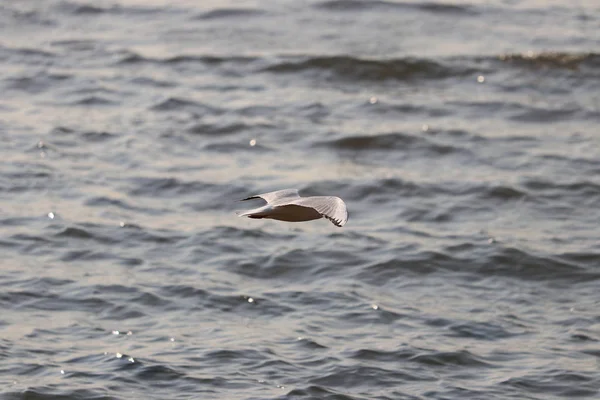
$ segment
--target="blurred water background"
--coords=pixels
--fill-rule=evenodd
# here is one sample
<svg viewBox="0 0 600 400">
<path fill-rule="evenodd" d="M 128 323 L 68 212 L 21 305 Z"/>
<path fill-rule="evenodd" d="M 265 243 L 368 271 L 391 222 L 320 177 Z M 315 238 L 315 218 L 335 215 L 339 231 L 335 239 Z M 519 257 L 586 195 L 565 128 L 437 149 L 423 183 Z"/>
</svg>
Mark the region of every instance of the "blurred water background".
<svg viewBox="0 0 600 400">
<path fill-rule="evenodd" d="M 428 0 L 172 1 L 160 0 L 0 0 L 0 399 L 598 399 L 600 392 L 600 5 L 597 0 Z M 346 200 L 351 217 L 341 229 L 324 220 L 296 224 L 237 218 L 233 211 L 247 207 L 235 201 L 253 194 L 296 187 L 305 195 L 337 195 Z"/>
</svg>

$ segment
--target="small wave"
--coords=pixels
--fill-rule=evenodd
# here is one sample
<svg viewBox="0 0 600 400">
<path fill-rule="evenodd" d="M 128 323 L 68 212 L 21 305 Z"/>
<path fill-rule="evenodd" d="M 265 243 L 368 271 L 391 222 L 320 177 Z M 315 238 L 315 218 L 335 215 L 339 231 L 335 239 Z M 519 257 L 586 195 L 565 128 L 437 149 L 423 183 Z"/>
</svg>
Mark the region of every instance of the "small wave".
<svg viewBox="0 0 600 400">
<path fill-rule="evenodd" d="M 89 39 L 65 39 L 63 40 L 55 40 L 50 42 L 50 45 L 54 47 L 62 47 L 69 50 L 74 51 L 91 51 L 95 49 L 97 45 L 96 41 Z"/>
<path fill-rule="evenodd" d="M 0 178 L 0 190 L 10 193 L 16 193 L 40 190 L 47 190 L 49 184 L 54 176 L 52 172 L 43 171 L 41 166 L 31 165 L 23 165 L 24 168 L 18 172 L 17 171 L 13 172 L 4 171 L 4 179 Z M 39 148 L 37 146 L 30 152 L 39 152 Z"/>
<path fill-rule="evenodd" d="M 269 358 L 267 353 L 255 348 L 245 348 L 237 350 L 223 349 L 209 350 L 204 353 L 202 360 L 207 361 L 210 363 L 219 364 L 225 362 L 233 362 L 237 360 L 244 360 L 249 363 L 253 363 L 265 361 Z"/>
<path fill-rule="evenodd" d="M 213 241 L 226 237 L 230 239 L 233 242 L 243 242 L 249 240 L 256 240 L 255 243 L 272 242 L 283 240 L 291 240 L 296 237 L 294 234 L 286 233 L 281 233 L 275 234 L 255 228 L 249 229 L 243 229 L 235 227 L 225 226 L 216 226 L 208 232 L 203 233 L 198 239 L 200 242 Z M 244 191 L 246 195 L 249 191 Z M 243 195 L 238 197 L 243 199 Z"/>
<path fill-rule="evenodd" d="M 303 350 L 307 350 L 311 351 L 328 349 L 328 347 L 319 343 L 316 341 L 312 339 L 308 338 L 299 338 L 296 342 L 297 342 Z"/>
<path fill-rule="evenodd" d="M 48 13 L 38 11 L 38 10 L 15 8 L 9 8 L 9 3 L 5 3 L 4 5 L 0 5 L 0 14 L 4 16 L 8 17 L 8 20 L 15 20 L 11 22 L 18 23 L 19 25 L 28 24 L 39 25 L 47 27 L 50 26 L 56 26 L 56 20 L 50 19 Z"/>
<path fill-rule="evenodd" d="M 330 0 L 321 2 L 316 4 L 317 8 L 333 11 L 346 11 L 385 10 L 396 10 L 400 11 L 411 10 L 419 10 L 434 13 L 438 13 L 458 15 L 469 15 L 477 13 L 472 7 L 465 5 L 438 3 L 434 2 L 416 3 L 412 3 L 394 2 L 382 0 Z"/>
<path fill-rule="evenodd" d="M 537 394 L 545 393 L 551 396 L 560 396 L 566 398 L 592 398 L 598 394 L 598 379 L 596 373 L 576 372 L 565 370 L 546 370 L 542 374 L 534 373 L 512 378 L 501 382 L 502 385 L 508 385 L 523 391 Z"/>
<path fill-rule="evenodd" d="M 30 65 L 39 68 L 46 66 L 46 67 L 54 64 L 59 56 L 58 54 L 51 51 L 27 48 L 13 48 L 0 45 L 0 61 L 7 61 L 16 65 Z"/>
<path fill-rule="evenodd" d="M 95 314 L 99 314 L 115 307 L 110 301 L 102 299 L 98 297 L 74 297 L 63 293 L 57 294 L 46 291 L 31 292 L 29 291 L 21 291 L 19 292 L 12 292 L 10 295 L 13 300 L 13 307 L 19 303 L 26 303 L 21 305 L 30 309 L 49 311 L 64 311 L 64 310 L 89 312 Z"/>
<path fill-rule="evenodd" d="M 537 196 L 549 199 L 559 199 L 572 196 L 582 199 L 600 199 L 600 185 L 592 181 L 586 180 L 565 183 L 554 181 L 546 180 L 539 178 L 529 178 L 522 182 L 523 187 L 529 191 L 533 196 Z"/>
<path fill-rule="evenodd" d="M 582 265 L 578 265 L 556 256 L 548 255 L 541 255 L 510 247 L 495 246 L 495 251 L 490 255 L 485 263 L 479 267 L 479 272 L 486 274 L 494 274 L 510 276 L 525 280 L 554 281 L 566 284 L 573 281 L 583 281 L 600 278 L 600 272 L 594 272 L 594 270 L 589 270 Z"/>
<path fill-rule="evenodd" d="M 63 230 L 55 235 L 57 237 L 62 237 L 80 239 L 92 239 L 96 237 L 87 230 L 82 228 L 72 227 L 68 227 Z"/>
<path fill-rule="evenodd" d="M 68 227 L 56 233 L 54 237 L 60 239 L 71 239 L 90 240 L 105 244 L 123 244 L 145 242 L 157 244 L 174 244 L 187 237 L 182 235 L 166 231 L 156 232 L 129 224 L 102 225 L 94 224 L 82 224 L 75 227 Z M 134 258 L 118 258 L 123 264 L 132 265 L 139 265 L 141 260 Z M 52 239 L 40 238 L 44 242 Z M 77 257 L 77 252 L 72 255 Z M 85 252 L 80 255 L 85 257 Z"/>
<path fill-rule="evenodd" d="M 32 243 L 47 244 L 53 243 L 53 241 L 44 236 L 40 236 L 25 234 L 15 234 L 9 238 L 20 242 Z"/>
<path fill-rule="evenodd" d="M 243 64 L 250 63 L 256 61 L 256 57 L 236 56 L 228 56 L 230 57 L 217 56 L 203 55 L 205 56 L 182 55 L 171 57 L 164 60 L 163 61 L 168 64 L 187 63 L 201 62 L 205 64 L 212 64 L 212 65 L 228 63 L 236 63 Z"/>
<path fill-rule="evenodd" d="M 399 150 L 408 151 L 420 150 L 433 155 L 440 156 L 456 153 L 469 153 L 467 149 L 447 144 L 438 143 L 423 136 L 418 136 L 401 133 L 388 133 L 376 135 L 365 135 L 351 136 L 319 143 L 317 145 L 330 147 L 339 150 L 350 151 L 370 151 L 374 150 L 387 151 Z"/>
<path fill-rule="evenodd" d="M 366 59 L 341 55 L 339 56 L 320 56 L 304 58 L 297 61 L 292 60 L 279 62 L 262 70 L 266 72 L 286 74 L 287 73 L 306 73 L 314 72 L 327 74 L 327 78 L 355 81 L 359 80 L 374 81 L 397 80 L 405 81 L 443 79 L 459 76 L 471 75 L 478 71 L 467 66 L 463 63 L 451 66 L 427 59 L 408 58 L 396 59 Z"/>
<path fill-rule="evenodd" d="M 3 218 L 0 218 L 0 227 L 5 226 L 24 226 L 32 222 L 34 222 L 38 220 L 38 218 L 34 217 L 7 217 Z M 43 178 L 47 178 L 43 173 L 42 175 Z M 30 175 L 28 174 L 23 174 L 26 175 Z"/>
<path fill-rule="evenodd" d="M 99 261 L 109 261 L 126 266 L 136 266 L 144 264 L 144 260 L 134 257 L 123 257 L 116 254 L 102 251 L 80 250 L 74 250 L 65 252 L 59 259 L 64 262 Z"/>
<path fill-rule="evenodd" d="M 136 371 L 135 375 L 137 380 L 146 381 L 159 382 L 163 381 L 172 383 L 186 376 L 185 372 L 180 372 L 170 367 L 163 365 L 153 365 L 149 366 L 144 366 Z"/>
<path fill-rule="evenodd" d="M 423 2 L 425 3 L 415 4 L 420 10 L 426 11 L 434 13 L 446 14 L 459 15 L 475 15 L 480 13 L 473 6 L 466 4 L 439 3 L 437 2 Z"/>
<path fill-rule="evenodd" d="M 563 121 L 575 117 L 577 118 L 582 110 L 578 108 L 545 108 L 521 105 L 519 112 L 514 114 L 509 117 L 512 120 L 522 122 L 532 122 L 537 124 L 542 123 L 549 123 Z"/>
<path fill-rule="evenodd" d="M 63 399 L 87 399 L 110 400 L 115 400 L 117 397 L 107 396 L 105 388 L 98 389 L 94 390 L 81 388 L 77 389 L 66 389 L 47 386 L 41 387 L 29 387 L 23 390 L 17 390 L 13 391 L 9 390 L 6 391 L 6 399 L 25 399 L 36 400 Z M 27 372 L 22 372 L 21 375 L 29 376 L 35 371 L 29 371 Z"/>
<path fill-rule="evenodd" d="M 451 352 L 431 352 L 418 354 L 410 358 L 411 361 L 430 366 L 450 366 L 473 367 L 492 367 L 492 364 L 484 361 L 481 358 L 466 350 Z"/>
<path fill-rule="evenodd" d="M 52 128 L 49 133 L 51 135 L 56 135 L 60 136 L 65 135 L 70 135 L 76 132 L 75 130 L 65 126 L 57 126 L 53 128 Z"/>
<path fill-rule="evenodd" d="M 112 10 L 109 8 L 105 8 L 97 6 L 87 5 L 77 5 L 70 3 L 63 3 L 65 9 L 69 9 L 71 13 L 79 15 L 88 15 L 99 14 L 106 13 Z M 70 5 L 72 7 L 66 7 Z"/>
<path fill-rule="evenodd" d="M 408 315 L 387 309 L 378 305 L 376 308 L 369 307 L 368 312 L 363 311 L 365 310 L 347 312 L 339 315 L 340 320 L 345 321 L 353 321 L 354 323 L 368 325 L 381 324 L 385 326 L 395 323 L 400 326 L 398 322 L 407 317 Z"/>
<path fill-rule="evenodd" d="M 34 94 L 42 93 L 54 87 L 64 81 L 69 79 L 73 76 L 69 74 L 55 74 L 43 72 L 32 76 L 23 76 L 6 79 L 6 88 L 12 90 L 16 90 Z"/>
<path fill-rule="evenodd" d="M 250 278 L 275 280 L 280 279 L 288 280 L 297 282 L 303 280 L 300 278 L 311 276 L 311 271 L 314 266 L 312 262 L 313 256 L 307 257 L 304 251 L 295 249 L 280 255 L 276 255 L 265 257 L 256 257 L 251 261 L 244 259 L 230 261 L 226 268 L 230 272 Z"/>
<path fill-rule="evenodd" d="M 72 2 L 72 1 L 64 1 L 58 2 L 58 7 L 62 13 L 63 12 L 78 16 L 94 16 L 104 14 L 114 14 L 137 15 L 146 15 L 150 13 L 165 12 L 165 8 L 137 6 L 126 6 L 120 5 L 102 6 L 90 3 L 86 4 Z"/>
<path fill-rule="evenodd" d="M 125 210 L 136 211 L 155 215 L 162 214 L 168 211 L 164 208 L 162 209 L 154 208 L 137 206 L 133 205 L 126 201 L 122 199 L 117 199 L 104 196 L 96 196 L 86 200 L 85 203 L 86 206 L 95 207 L 108 207 L 106 206 L 114 207 Z"/>
<path fill-rule="evenodd" d="M 30 48 L 20 47 L 13 48 L 0 45 L 0 54 L 5 52 L 12 55 L 17 56 L 32 57 L 53 58 L 59 56 L 55 53 L 47 50 L 34 49 Z"/>
<path fill-rule="evenodd" d="M 325 386 L 315 385 L 310 385 L 305 388 L 296 388 L 292 390 L 287 393 L 287 398 L 310 399 L 342 400 L 364 400 L 364 396 L 353 396 L 346 394 L 340 392 L 332 389 Z"/>
<path fill-rule="evenodd" d="M 157 58 L 141 55 L 135 52 L 129 50 L 124 52 L 118 63 L 123 64 L 152 63 L 169 65 L 178 64 L 184 64 L 189 63 L 194 64 L 217 65 L 230 63 L 244 65 L 260 60 L 259 58 L 247 56 L 226 56 L 204 55 L 192 55 L 184 54 L 163 58 Z"/>
<path fill-rule="evenodd" d="M 527 195 L 526 192 L 520 190 L 512 186 L 500 185 L 491 185 L 482 190 L 478 188 L 479 197 L 486 199 L 495 199 L 503 201 L 510 200 L 518 200 L 523 198 Z"/>
<path fill-rule="evenodd" d="M 102 251 L 97 251 L 87 250 L 75 250 L 69 251 L 64 254 L 59 259 L 64 262 L 83 261 L 94 261 L 111 260 L 115 258 L 115 256 L 106 252 Z"/>
<path fill-rule="evenodd" d="M 207 105 L 206 104 L 189 99 L 174 97 L 170 97 L 150 107 L 151 110 L 156 111 L 183 111 L 192 112 L 198 115 L 204 115 L 209 114 L 216 115 L 221 113 L 222 111 L 215 107 Z"/>
<path fill-rule="evenodd" d="M 174 82 L 163 80 L 156 79 L 156 78 L 140 76 L 141 77 L 135 77 L 130 80 L 131 83 L 142 86 L 148 86 L 156 88 L 172 88 L 178 85 Z"/>
<path fill-rule="evenodd" d="M 245 18 L 259 16 L 266 14 L 264 10 L 257 9 L 243 8 L 223 8 L 209 11 L 201 14 L 194 19 L 203 20 L 226 19 L 237 18 Z"/>
<path fill-rule="evenodd" d="M 320 102 L 317 102 L 305 105 L 298 108 L 295 112 L 299 115 L 307 118 L 314 122 L 317 122 L 322 119 L 325 118 L 331 114 L 331 110 L 327 106 Z"/>
<path fill-rule="evenodd" d="M 201 181 L 185 181 L 175 178 L 155 178 L 139 177 L 131 179 L 132 184 L 128 190 L 128 194 L 132 196 L 169 196 L 174 194 L 181 195 L 192 193 L 198 193 L 212 191 L 219 186 L 214 184 Z"/>
<path fill-rule="evenodd" d="M 434 118 L 448 116 L 453 114 L 453 111 L 443 108 L 437 108 L 429 105 L 425 106 L 406 103 L 402 104 L 386 103 L 381 101 L 377 101 L 376 105 L 367 104 L 367 111 L 371 112 L 378 115 L 392 116 L 395 115 L 405 116 L 406 115 L 410 116 L 421 115 Z M 427 133 L 431 134 L 435 132 L 428 128 Z"/>
<path fill-rule="evenodd" d="M 252 259 L 235 257 L 228 262 L 226 269 L 235 274 L 256 279 L 281 280 L 297 282 L 310 282 L 330 276 L 335 276 L 341 273 L 340 269 L 360 263 L 357 258 L 344 251 L 324 249 L 306 251 L 302 249 L 293 248 L 288 250 L 278 250 L 267 256 L 257 256 Z M 328 260 L 324 265 L 315 263 L 315 259 Z"/>
<path fill-rule="evenodd" d="M 93 96 L 87 96 L 69 103 L 71 105 L 94 106 L 103 106 L 116 105 L 120 102 L 101 96 L 91 95 Z"/>
<path fill-rule="evenodd" d="M 88 131 L 81 134 L 81 136 L 85 141 L 90 142 L 95 142 L 93 143 L 108 141 L 108 140 L 112 140 L 119 137 L 119 135 L 113 133 L 101 131 L 101 132 L 92 131 Z"/>
<path fill-rule="evenodd" d="M 189 298 L 196 299 L 204 299 L 208 298 L 212 295 L 206 290 L 191 286 L 185 285 L 162 285 L 159 289 L 164 296 L 168 298 L 178 298 L 185 299 Z"/>
<path fill-rule="evenodd" d="M 522 54 L 506 54 L 498 56 L 498 60 L 514 65 L 529 68 L 538 69 L 542 68 L 547 69 L 560 69 L 577 70 L 583 67 L 598 71 L 600 68 L 600 53 L 578 53 L 556 52 L 547 52 L 535 53 L 534 52 Z"/>
<path fill-rule="evenodd" d="M 243 123 L 237 122 L 238 123 L 232 123 L 226 124 L 206 123 L 200 123 L 196 124 L 188 129 L 188 132 L 192 134 L 203 135 L 216 135 L 214 136 L 228 135 L 246 131 L 250 129 L 255 128 L 255 126 L 250 126 Z"/>
<path fill-rule="evenodd" d="M 437 267 L 431 262 L 416 262 L 407 258 L 398 258 L 394 257 L 385 260 L 372 263 L 363 267 L 357 276 L 358 280 L 369 283 L 373 285 L 380 285 L 388 282 L 395 281 L 412 276 L 416 274 L 421 275 L 426 275 L 437 271 Z"/>
<path fill-rule="evenodd" d="M 403 348 L 398 350 L 390 350 L 390 351 L 370 349 L 360 349 L 352 352 L 349 356 L 354 359 L 366 361 L 393 362 L 405 361 L 411 359 L 417 355 L 415 351 L 411 349 Z"/>
<path fill-rule="evenodd" d="M 570 335 L 570 340 L 577 343 L 582 342 L 599 342 L 600 340 L 593 337 L 592 336 L 581 333 L 575 333 Z"/>
<path fill-rule="evenodd" d="M 357 365 L 355 366 L 339 366 L 332 372 L 320 377 L 311 379 L 309 383 L 320 385 L 337 387 L 345 389 L 364 386 L 381 388 L 390 387 L 396 387 L 401 383 L 418 381 L 421 382 L 428 380 L 437 380 L 433 376 L 428 379 L 420 374 L 414 375 L 405 370 L 400 370 L 396 368 L 386 368 L 371 366 L 365 366 Z"/>
<path fill-rule="evenodd" d="M 448 326 L 451 333 L 447 336 L 455 337 L 477 339 L 482 340 L 492 340 L 503 339 L 514 336 L 516 335 L 509 332 L 497 324 L 486 322 L 478 322 L 471 321 L 467 322 L 458 323 Z"/>
<path fill-rule="evenodd" d="M 567 262 L 584 267 L 591 268 L 589 269 L 597 268 L 600 263 L 600 253 L 584 252 L 578 253 L 564 253 L 559 255 L 559 257 Z"/>
<path fill-rule="evenodd" d="M 203 147 L 204 150 L 231 154 L 243 151 L 260 152 L 268 152 L 273 150 L 271 148 L 260 144 L 249 145 L 248 140 L 243 142 L 232 142 L 212 143 L 208 144 Z"/>
<path fill-rule="evenodd" d="M 363 150 L 367 151 L 372 150 L 390 150 L 406 148 L 413 145 L 420 140 L 418 137 L 407 134 L 399 133 L 391 133 L 386 134 L 367 136 L 355 136 L 347 137 L 323 143 L 329 146 L 337 149 L 346 150 Z"/>
<path fill-rule="evenodd" d="M 125 51 L 123 55 L 121 57 L 117 62 L 117 64 L 134 64 L 146 62 L 152 62 L 157 61 L 153 59 L 148 57 L 145 57 L 141 55 L 131 51 Z"/>
</svg>

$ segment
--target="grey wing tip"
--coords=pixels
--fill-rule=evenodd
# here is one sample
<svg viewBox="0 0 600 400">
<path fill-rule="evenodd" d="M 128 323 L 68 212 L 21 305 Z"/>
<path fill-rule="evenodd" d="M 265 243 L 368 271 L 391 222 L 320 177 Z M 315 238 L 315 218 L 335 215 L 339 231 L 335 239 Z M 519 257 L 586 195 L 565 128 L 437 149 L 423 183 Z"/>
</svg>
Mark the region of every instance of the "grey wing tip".
<svg viewBox="0 0 600 400">
<path fill-rule="evenodd" d="M 340 227 L 340 228 L 344 226 L 345 222 L 335 219 L 329 217 L 324 215 L 324 217 L 334 224 L 335 226 Z"/>
<path fill-rule="evenodd" d="M 258 199 L 261 197 L 259 196 L 250 196 L 252 197 L 248 197 L 240 200 L 238 201 L 245 201 L 254 199 Z"/>
</svg>

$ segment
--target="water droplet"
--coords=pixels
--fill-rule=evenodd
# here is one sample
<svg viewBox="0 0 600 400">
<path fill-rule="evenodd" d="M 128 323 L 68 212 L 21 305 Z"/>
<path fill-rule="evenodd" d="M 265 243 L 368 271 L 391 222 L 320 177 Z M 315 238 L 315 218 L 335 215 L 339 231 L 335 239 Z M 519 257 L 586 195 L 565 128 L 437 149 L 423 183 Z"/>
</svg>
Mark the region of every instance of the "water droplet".
<svg viewBox="0 0 600 400">
<path fill-rule="evenodd" d="M 175 338 L 171 337 L 169 340 L 172 342 L 176 341 L 175 340 Z"/>
<path fill-rule="evenodd" d="M 114 335 L 119 335 L 120 332 L 117 330 L 113 330 L 112 333 Z"/>
<path fill-rule="evenodd" d="M 423 124 L 421 128 L 423 132 L 427 132 L 429 129 L 429 125 L 425 124 Z"/>
<path fill-rule="evenodd" d="M 379 306 L 376 304 L 372 304 L 371 307 L 372 309 L 377 310 L 379 309 Z"/>
<path fill-rule="evenodd" d="M 117 352 L 116 355 L 117 358 L 122 358 L 123 355 L 122 354 Z"/>
<path fill-rule="evenodd" d="M 40 148 L 44 148 L 45 146 L 44 142 L 43 141 L 39 141 L 37 144 L 37 147 Z"/>
<path fill-rule="evenodd" d="M 133 357 L 129 357 L 128 360 L 129 362 L 134 363 L 135 361 Z"/>
<path fill-rule="evenodd" d="M 251 139 L 249 143 L 251 147 L 254 147 L 255 146 L 257 142 L 256 139 Z"/>
<path fill-rule="evenodd" d="M 481 75 L 480 74 L 477 78 L 477 82 L 480 83 L 484 83 L 485 81 L 485 77 Z"/>
<path fill-rule="evenodd" d="M 495 239 L 493 238 L 489 238 L 487 241 L 488 244 L 493 244 L 495 241 Z"/>
<path fill-rule="evenodd" d="M 50 212 L 47 214 L 48 218 L 53 219 L 55 218 L 55 214 L 52 212 Z"/>
<path fill-rule="evenodd" d="M 128 331 L 127 334 L 129 336 L 131 336 L 133 334 L 132 331 Z"/>
<path fill-rule="evenodd" d="M 371 104 L 376 104 L 378 102 L 378 98 L 373 96 L 374 97 L 370 97 L 369 102 Z"/>
<path fill-rule="evenodd" d="M 246 300 L 250 303 L 253 303 L 254 301 L 255 300 L 251 297 L 250 297 Z"/>
<path fill-rule="evenodd" d="M 60 373 L 64 375 L 65 374 L 64 370 L 61 370 Z"/>
<path fill-rule="evenodd" d="M 123 221 L 120 221 L 119 224 L 120 227 L 125 227 L 126 225 L 127 224 Z"/>
</svg>

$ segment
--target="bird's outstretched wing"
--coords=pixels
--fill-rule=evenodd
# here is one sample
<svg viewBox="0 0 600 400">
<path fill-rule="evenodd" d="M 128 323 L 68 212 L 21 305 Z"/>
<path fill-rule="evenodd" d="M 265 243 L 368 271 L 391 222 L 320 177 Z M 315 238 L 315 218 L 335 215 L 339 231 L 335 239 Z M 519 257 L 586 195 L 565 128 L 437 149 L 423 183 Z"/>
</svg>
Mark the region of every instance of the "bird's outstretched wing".
<svg viewBox="0 0 600 400">
<path fill-rule="evenodd" d="M 282 199 L 291 200 L 295 199 L 300 198 L 299 194 L 297 189 L 283 189 L 285 190 L 280 190 L 262 194 L 252 196 L 241 200 L 242 201 L 261 198 L 265 200 L 268 204 L 272 204 L 272 203 L 281 201 Z"/>
<path fill-rule="evenodd" d="M 291 200 L 286 203 L 305 207 L 309 207 L 314 209 L 325 218 L 331 221 L 336 226 L 341 227 L 348 221 L 348 214 L 346 205 L 341 198 L 333 196 L 315 196 L 313 197 L 301 197 Z"/>
</svg>

